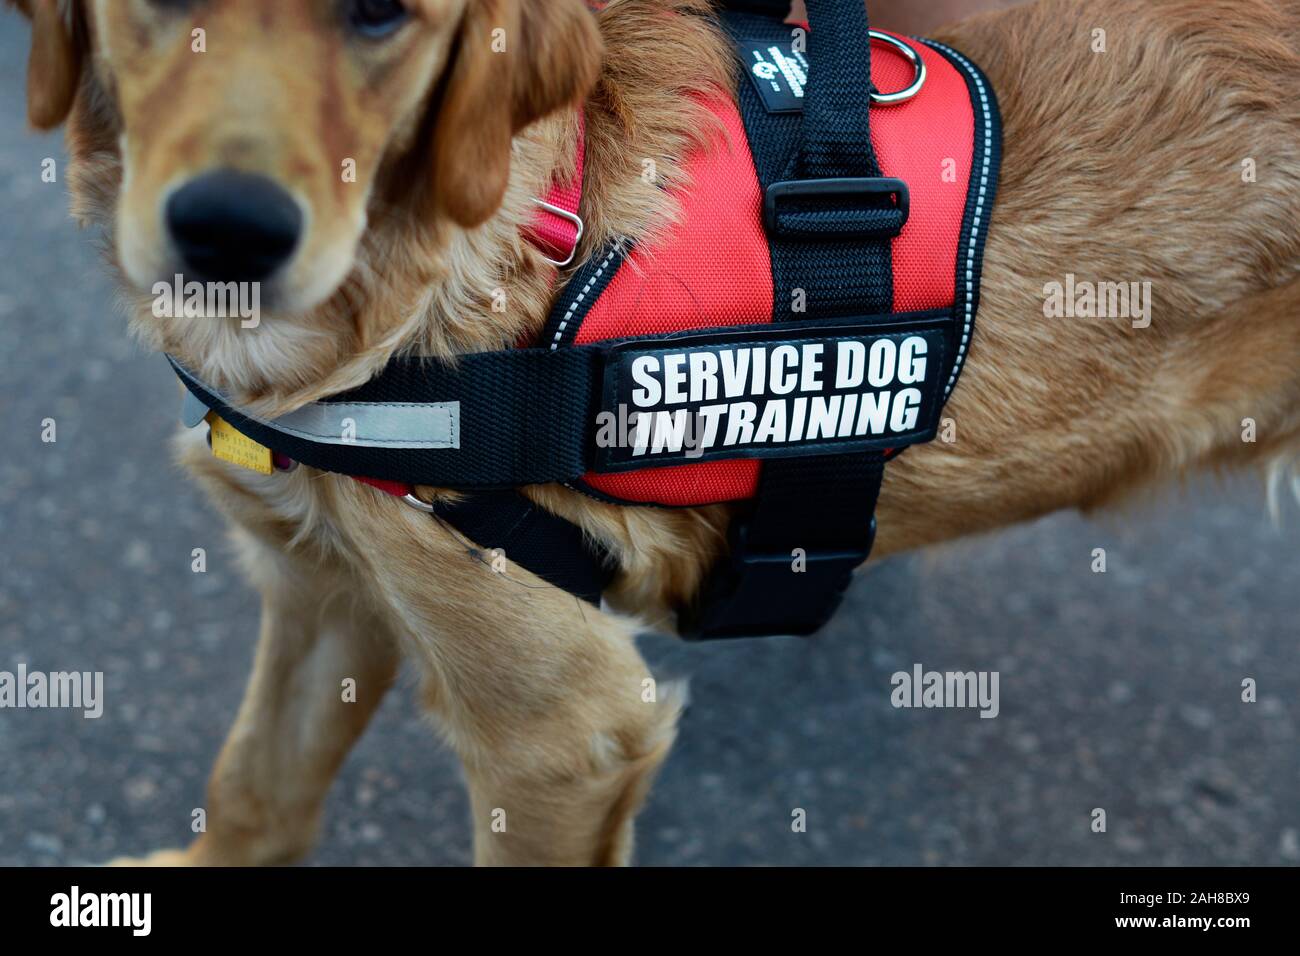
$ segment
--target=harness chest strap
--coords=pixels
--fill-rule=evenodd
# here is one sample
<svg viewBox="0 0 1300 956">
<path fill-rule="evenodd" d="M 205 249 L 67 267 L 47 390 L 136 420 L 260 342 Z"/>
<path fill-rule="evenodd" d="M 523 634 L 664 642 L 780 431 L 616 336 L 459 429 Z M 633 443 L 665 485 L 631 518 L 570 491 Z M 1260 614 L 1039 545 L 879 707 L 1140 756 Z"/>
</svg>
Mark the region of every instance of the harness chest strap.
<svg viewBox="0 0 1300 956">
<path fill-rule="evenodd" d="M 526 238 L 557 268 L 567 267 L 574 261 L 585 227 L 579 213 L 584 174 L 586 138 L 585 112 L 579 108 L 577 112 L 577 130 L 573 176 L 568 181 L 554 180 L 546 197 L 534 200 L 539 210 L 525 232 Z"/>
<path fill-rule="evenodd" d="M 887 314 L 894 308 L 891 240 L 901 232 L 909 213 L 907 184 L 882 177 L 870 136 L 871 36 L 860 0 L 811 4 L 807 59 L 817 66 L 807 71 L 802 116 L 774 109 L 764 83 L 740 84 L 739 102 L 764 199 L 764 222 L 772 259 L 774 322 L 802 293 L 808 301 L 803 325 L 830 317 Z M 876 535 L 874 513 L 883 475 L 884 449 L 765 462 L 752 510 L 730 526 L 729 553 L 704 582 L 701 597 L 683 615 L 686 630 L 710 637 L 737 637 L 757 633 L 811 634 L 822 627 L 837 609 L 854 570 L 868 558 Z M 790 36 L 789 28 L 771 18 L 731 10 L 724 17 L 729 31 L 742 51 L 752 44 L 770 49 Z M 942 349 L 941 338 L 925 348 L 926 363 Z M 938 401 L 930 404 L 937 425 Z"/>
<path fill-rule="evenodd" d="M 271 421 L 241 410 L 173 358 L 173 368 L 192 395 L 247 437 L 298 462 L 323 470 L 392 482 L 470 490 L 491 490 L 552 482 L 577 483 L 588 473 L 638 473 L 647 467 L 748 458 L 777 460 L 889 450 L 933 437 L 942 403 L 951 317 L 939 312 L 709 330 L 563 349 L 516 349 L 462 356 L 454 366 L 415 358 L 397 361 L 370 383 Z"/>
</svg>

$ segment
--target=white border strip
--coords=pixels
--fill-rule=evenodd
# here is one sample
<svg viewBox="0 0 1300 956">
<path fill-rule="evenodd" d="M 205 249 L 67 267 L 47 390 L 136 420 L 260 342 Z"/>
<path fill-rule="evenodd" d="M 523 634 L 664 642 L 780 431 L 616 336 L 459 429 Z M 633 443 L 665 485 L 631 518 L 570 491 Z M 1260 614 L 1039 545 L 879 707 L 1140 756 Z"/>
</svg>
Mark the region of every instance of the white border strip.
<svg viewBox="0 0 1300 956">
<path fill-rule="evenodd" d="M 960 53 L 947 45 L 924 38 L 921 42 L 950 54 L 963 68 L 974 82 L 978 92 L 984 120 L 984 146 L 978 191 L 967 251 L 965 274 L 965 295 L 963 332 L 950 378 L 945 389 L 945 399 L 949 396 L 955 385 L 969 346 L 974 320 L 975 280 L 974 276 L 977 244 L 984 213 L 988 190 L 989 169 L 992 157 L 993 135 L 992 112 L 987 90 L 982 78 L 971 62 Z"/>
<path fill-rule="evenodd" d="M 598 281 L 622 247 L 621 243 L 615 245 L 602 263 L 570 305 L 554 336 L 550 348 L 551 352 L 557 350 L 565 329 L 579 307 L 596 282 Z"/>
</svg>

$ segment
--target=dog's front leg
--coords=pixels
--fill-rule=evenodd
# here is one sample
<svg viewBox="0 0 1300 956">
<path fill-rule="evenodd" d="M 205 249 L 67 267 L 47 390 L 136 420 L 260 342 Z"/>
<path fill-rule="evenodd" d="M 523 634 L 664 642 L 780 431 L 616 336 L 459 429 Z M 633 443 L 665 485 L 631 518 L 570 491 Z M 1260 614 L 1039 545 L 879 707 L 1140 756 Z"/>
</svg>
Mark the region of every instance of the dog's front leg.
<svg viewBox="0 0 1300 956">
<path fill-rule="evenodd" d="M 206 802 L 206 830 L 185 850 L 163 850 L 141 860 L 120 860 L 118 864 L 175 865 L 262 865 L 288 862 L 307 854 L 314 842 L 324 797 L 339 766 L 364 729 L 395 675 L 398 660 L 395 643 L 382 623 L 358 604 L 355 584 L 322 568 L 305 567 L 250 543 L 245 556 L 253 558 L 253 577 L 263 596 L 261 631 L 253 669 L 240 709 L 210 777 Z"/>
<path fill-rule="evenodd" d="M 674 687 L 655 684 L 632 639 L 632 626 L 550 585 L 510 562 L 508 553 L 490 561 L 451 531 L 409 512 L 370 528 L 377 553 L 403 555 L 402 563 L 379 569 L 380 585 L 414 637 L 411 656 L 421 669 L 427 706 L 463 762 L 472 800 L 475 863 L 514 865 L 610 865 L 627 863 L 631 852 L 633 819 L 671 745 L 681 704 Z"/>
<path fill-rule="evenodd" d="M 583 658 L 582 645 L 589 644 L 592 652 L 570 678 L 545 673 L 552 661 L 519 659 L 522 692 L 494 707 L 495 713 L 481 713 L 483 698 L 462 693 L 436 707 L 462 757 L 472 800 L 475 865 L 626 865 L 631 859 L 634 820 L 673 741 L 681 704 L 675 684 L 656 688 L 628 636 L 609 626 L 574 624 L 570 646 Z"/>
<path fill-rule="evenodd" d="M 675 685 L 656 686 L 624 626 L 591 608 L 579 609 L 573 597 L 556 595 L 526 627 L 514 613 L 502 614 L 499 628 L 457 630 L 454 640 L 466 649 L 482 648 L 478 675 L 442 667 L 437 650 L 425 658 L 432 668 L 427 699 L 463 762 L 470 791 L 474 830 L 474 857 L 477 865 L 626 865 L 631 859 L 634 818 L 673 742 L 681 704 Z"/>
</svg>

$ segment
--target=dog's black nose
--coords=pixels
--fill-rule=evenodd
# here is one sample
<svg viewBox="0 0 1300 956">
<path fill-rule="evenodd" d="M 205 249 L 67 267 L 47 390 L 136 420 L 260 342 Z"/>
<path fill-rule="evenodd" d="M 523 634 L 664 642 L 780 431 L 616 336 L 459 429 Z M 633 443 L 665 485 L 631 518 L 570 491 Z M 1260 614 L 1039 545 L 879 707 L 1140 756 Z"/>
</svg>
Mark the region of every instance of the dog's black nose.
<svg viewBox="0 0 1300 956">
<path fill-rule="evenodd" d="M 260 281 L 271 275 L 293 255 L 302 231 L 303 217 L 298 205 L 288 193 L 269 178 L 230 170 L 219 170 L 196 177 L 173 194 L 166 204 L 166 221 L 173 240 L 185 264 L 189 278 L 219 282 Z"/>
</svg>

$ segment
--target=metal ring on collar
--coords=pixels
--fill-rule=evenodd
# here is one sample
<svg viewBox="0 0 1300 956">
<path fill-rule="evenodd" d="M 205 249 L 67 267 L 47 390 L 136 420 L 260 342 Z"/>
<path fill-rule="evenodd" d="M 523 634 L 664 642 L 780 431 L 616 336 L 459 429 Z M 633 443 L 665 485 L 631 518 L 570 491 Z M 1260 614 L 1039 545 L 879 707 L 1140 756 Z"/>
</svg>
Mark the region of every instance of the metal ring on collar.
<svg viewBox="0 0 1300 956">
<path fill-rule="evenodd" d="M 426 514 L 434 514 L 435 510 L 434 506 L 421 500 L 412 493 L 408 493 L 402 498 L 403 502 L 413 509 Z"/>
<path fill-rule="evenodd" d="M 927 69 L 923 59 L 915 48 L 908 43 L 893 36 L 873 29 L 869 31 L 871 40 L 885 43 L 903 55 L 913 65 L 914 75 L 912 82 L 906 87 L 898 91 L 886 93 L 872 92 L 870 96 L 872 102 L 881 105 L 896 104 L 911 99 L 920 91 L 926 81 Z"/>
<path fill-rule="evenodd" d="M 561 261 L 542 255 L 545 261 L 558 268 L 564 268 L 572 264 L 576 256 L 578 248 L 585 231 L 585 224 L 581 217 L 557 206 L 543 200 L 534 198 L 533 202 L 544 210 L 571 223 L 576 227 L 577 233 L 575 237 L 572 250 L 567 258 Z"/>
</svg>

